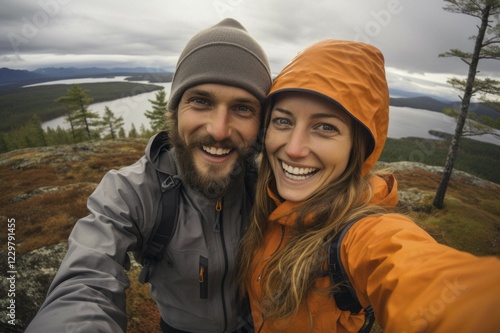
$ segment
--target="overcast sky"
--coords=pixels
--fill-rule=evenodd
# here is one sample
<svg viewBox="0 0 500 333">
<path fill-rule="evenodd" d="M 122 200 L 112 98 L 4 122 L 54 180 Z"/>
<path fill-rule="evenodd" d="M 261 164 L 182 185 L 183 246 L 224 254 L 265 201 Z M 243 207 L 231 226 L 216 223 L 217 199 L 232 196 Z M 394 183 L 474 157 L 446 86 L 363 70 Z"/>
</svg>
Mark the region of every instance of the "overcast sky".
<svg viewBox="0 0 500 333">
<path fill-rule="evenodd" d="M 478 19 L 461 14 L 453 14 L 442 9 L 446 2 L 439 0 L 250 0 L 79 0 L 0 0 L 0 67 L 31 70 L 42 67 L 128 67 L 143 66 L 172 70 L 181 51 L 191 36 L 202 29 L 215 24 L 225 17 L 232 17 L 240 21 L 261 44 L 268 54 L 273 74 L 277 73 L 302 49 L 317 41 L 328 38 L 364 41 L 374 45 L 382 51 L 386 61 L 387 75 L 390 87 L 455 97 L 457 93 L 449 89 L 446 80 L 452 76 L 465 76 L 469 68 L 457 58 L 438 58 L 439 54 L 454 48 L 470 52 L 473 48 L 473 41 L 468 38 L 477 33 Z M 494 61 L 483 61 L 479 68 L 483 74 L 500 78 L 500 65 Z"/>
</svg>

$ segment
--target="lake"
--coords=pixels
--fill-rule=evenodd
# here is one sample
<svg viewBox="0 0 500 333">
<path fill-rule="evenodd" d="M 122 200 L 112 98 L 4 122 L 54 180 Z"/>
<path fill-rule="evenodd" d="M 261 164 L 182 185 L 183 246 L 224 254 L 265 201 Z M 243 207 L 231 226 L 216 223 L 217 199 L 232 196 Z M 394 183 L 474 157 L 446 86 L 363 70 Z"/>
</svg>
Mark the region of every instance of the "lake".
<svg viewBox="0 0 500 333">
<path fill-rule="evenodd" d="M 428 133 L 429 130 L 435 130 L 451 134 L 453 134 L 455 129 L 455 120 L 441 113 L 420 109 L 390 106 L 390 117 L 388 137 L 392 138 L 415 137 L 437 139 Z M 149 119 L 143 114 L 147 110 L 151 110 L 152 106 L 149 100 L 156 100 L 155 96 L 157 92 L 150 92 L 134 96 L 122 98 L 116 100 L 91 104 L 89 109 L 97 113 L 102 116 L 104 113 L 105 105 L 109 107 L 116 117 L 122 116 L 125 123 L 124 127 L 127 133 L 131 128 L 133 123 L 138 132 L 143 124 L 146 128 L 150 128 Z M 117 77 L 113 78 L 94 78 L 67 80 L 54 81 L 42 83 L 43 85 L 58 84 L 74 84 L 100 82 L 109 82 L 124 81 L 126 77 Z M 55 129 L 58 125 L 62 128 L 69 128 L 69 124 L 65 121 L 65 117 L 61 117 L 42 123 L 42 127 L 45 129 L 49 127 Z M 500 145 L 500 140 L 491 135 L 477 136 L 472 138 L 476 140 Z M 168 99 L 171 83 L 153 83 L 164 87 Z"/>
<path fill-rule="evenodd" d="M 133 123 L 138 132 L 142 124 L 148 129 L 150 128 L 149 119 L 143 114 L 147 110 L 152 110 L 152 106 L 150 100 L 155 100 L 157 91 L 137 95 L 104 102 L 94 103 L 89 106 L 89 110 L 97 113 L 101 116 L 104 115 L 104 111 L 106 106 L 113 112 L 116 117 L 123 117 L 125 123 L 124 128 L 127 133 L 129 132 Z M 116 77 L 114 78 L 97 78 L 77 79 L 53 81 L 35 85 L 66 84 L 70 85 L 75 84 L 88 83 L 125 81 L 125 77 Z M 48 121 L 42 122 L 42 129 L 50 128 L 54 129 L 59 126 L 66 129 L 70 128 L 69 123 L 65 121 L 65 116 Z M 170 90 L 171 82 L 166 83 L 153 83 L 153 84 L 164 87 L 168 97 Z M 139 83 L 149 83 L 140 81 L 133 81 Z"/>
</svg>

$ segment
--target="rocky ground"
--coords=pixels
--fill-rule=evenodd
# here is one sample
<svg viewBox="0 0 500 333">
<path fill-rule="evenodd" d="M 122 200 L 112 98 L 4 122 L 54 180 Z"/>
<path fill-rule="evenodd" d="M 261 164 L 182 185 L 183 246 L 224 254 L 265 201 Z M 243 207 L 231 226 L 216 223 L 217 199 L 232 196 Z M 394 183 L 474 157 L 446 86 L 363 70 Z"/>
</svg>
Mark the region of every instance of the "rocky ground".
<svg viewBox="0 0 500 333">
<path fill-rule="evenodd" d="M 133 163 L 142 155 L 146 140 L 125 140 L 121 141 L 105 141 L 68 146 L 27 149 L 0 154 L 0 182 L 2 189 L 0 196 L 0 215 L 3 221 L 14 218 L 16 222 L 16 280 L 15 284 L 16 326 L 9 325 L 4 314 L 0 320 L 0 331 L 22 332 L 44 300 L 45 294 L 66 251 L 66 240 L 73 225 L 78 219 L 86 214 L 85 201 L 106 171 Z M 433 209 L 430 205 L 443 167 L 428 166 L 418 163 L 398 162 L 396 163 L 378 163 L 377 168 L 393 170 L 399 180 L 400 210 L 429 213 Z M 498 195 L 500 186 L 455 170 L 450 188 L 450 195 L 459 197 L 461 192 L 471 188 L 488 193 L 484 195 Z M 9 300 L 7 293 L 10 281 L 3 277 L 0 281 L 0 313 L 5 313 Z M 0 266 L 5 275 L 9 270 L 7 266 L 8 258 L 6 243 L 1 239 Z M 493 238 L 491 246 L 498 250 L 497 238 Z M 1 234 L 5 238 L 5 222 Z M 137 266 L 130 274 L 137 275 Z M 142 317 L 131 313 L 130 318 Z M 129 308 L 141 307 L 136 304 Z M 134 327 L 133 321 L 129 326 Z"/>
</svg>

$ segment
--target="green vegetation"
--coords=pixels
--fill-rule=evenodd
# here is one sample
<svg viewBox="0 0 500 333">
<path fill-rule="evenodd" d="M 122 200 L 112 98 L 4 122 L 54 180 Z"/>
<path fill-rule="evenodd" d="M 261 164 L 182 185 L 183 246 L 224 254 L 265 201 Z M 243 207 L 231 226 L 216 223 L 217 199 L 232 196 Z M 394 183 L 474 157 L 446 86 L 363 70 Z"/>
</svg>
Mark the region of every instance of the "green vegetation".
<svg viewBox="0 0 500 333">
<path fill-rule="evenodd" d="M 499 255 L 498 243 L 495 236 L 498 235 L 500 208 L 497 200 L 485 196 L 473 190 L 469 194 L 475 196 L 474 200 L 452 196 L 445 201 L 445 212 L 436 211 L 432 216 L 429 216 L 420 223 L 421 226 L 432 234 L 441 243 L 478 255 L 490 254 Z M 492 223 L 485 223 L 485 221 L 492 221 Z M 473 208 L 478 206 L 482 209 Z"/>
<path fill-rule="evenodd" d="M 103 116 L 101 125 L 103 130 L 109 132 L 109 136 L 113 140 L 117 138 L 119 134 L 118 134 L 121 129 L 123 129 L 124 122 L 123 117 L 116 117 L 109 107 L 107 105 L 105 108 L 105 115 Z"/>
<path fill-rule="evenodd" d="M 474 112 L 469 111 L 468 116 L 465 122 L 463 131 L 462 132 L 462 136 L 472 137 L 478 135 L 482 135 L 486 134 L 497 135 L 496 130 L 500 129 L 500 117 L 494 118 L 488 115 L 479 115 Z M 459 110 L 452 108 L 445 107 L 442 111 L 445 115 L 455 118 L 457 122 L 460 114 Z M 495 104 L 500 104 L 492 102 L 489 104 L 498 108 Z"/>
<path fill-rule="evenodd" d="M 386 162 L 406 161 L 419 162 L 428 165 L 439 166 L 441 167 L 445 165 L 447 155 L 450 144 L 451 136 L 443 133 L 439 133 L 445 140 L 437 140 L 418 138 L 410 138 L 394 139 L 388 138 L 381 156 L 380 160 Z M 500 146 L 493 144 L 481 142 L 472 139 L 462 138 L 455 166 L 456 169 L 469 173 L 478 177 L 495 183 L 500 184 Z"/>
<path fill-rule="evenodd" d="M 59 127 L 55 129 L 49 128 L 45 131 L 42 129 L 41 120 L 38 113 L 33 111 L 30 119 L 8 131 L 0 132 L 0 153 L 28 147 L 41 147 L 82 142 L 89 140 L 96 140 L 119 137 L 124 138 L 126 134 L 123 128 L 124 121 L 122 117 L 116 117 L 109 107 L 105 105 L 105 114 L 101 117 L 87 108 L 95 100 L 104 100 L 105 93 L 117 98 L 163 88 L 158 86 L 118 82 L 120 83 L 104 83 L 90 84 L 89 88 L 94 89 L 98 98 L 90 97 L 91 91 L 83 88 L 84 85 L 74 84 L 69 89 L 67 85 L 51 85 L 57 88 L 49 94 L 45 89 L 41 89 L 46 93 L 42 98 L 46 103 L 39 103 L 46 106 L 53 105 L 62 109 L 62 113 L 66 116 L 66 120 L 70 125 L 70 129 L 66 130 Z M 140 134 L 132 124 L 132 128 L 128 135 L 134 138 L 151 136 L 154 132 L 141 126 Z M 8 106 L 7 122 L 18 118 L 11 111 L 12 106 Z M 9 96 L 15 96 L 19 99 L 16 103 L 21 103 L 22 95 L 25 99 L 30 95 L 13 93 Z M 64 90 L 64 95 L 54 96 L 55 93 L 59 93 L 61 86 Z M 23 109 L 21 116 L 25 117 L 29 115 L 29 111 Z M 109 89 L 98 90 L 99 87 L 105 87 Z M 0 108 L 4 101 L 0 98 Z M 165 93 L 162 89 L 161 92 L 164 98 Z M 17 92 L 25 90 L 18 88 Z"/>
<path fill-rule="evenodd" d="M 82 139 L 76 140 L 77 134 L 85 133 L 88 140 L 92 140 L 92 128 L 98 126 L 101 121 L 99 119 L 100 117 L 98 113 L 90 111 L 88 107 L 93 100 L 88 94 L 88 91 L 84 89 L 78 84 L 74 84 L 67 91 L 67 95 L 57 98 L 56 103 L 62 103 L 66 106 L 67 114 L 66 120 L 70 123 L 74 142 L 83 141 Z"/>
<path fill-rule="evenodd" d="M 57 98 L 66 95 L 67 91 L 70 86 L 62 84 L 56 85 L 46 85 L 22 88 L 4 91 L 0 91 L 0 118 L 2 121 L 0 124 L 0 132 L 6 132 L 17 128 L 28 122 L 35 113 L 42 122 L 65 115 L 66 110 L 63 104 L 54 102 Z M 88 91 L 89 96 L 93 98 L 94 102 L 103 102 L 136 95 L 162 89 L 162 87 L 156 85 L 125 82 L 108 82 L 104 83 L 97 83 L 79 84 L 83 89 Z"/>
<path fill-rule="evenodd" d="M 152 111 L 146 110 L 145 116 L 150 119 L 150 124 L 153 131 L 157 132 L 164 128 L 165 128 L 165 117 L 167 110 L 167 105 L 166 94 L 163 89 L 155 94 L 155 100 L 148 100 L 152 105 Z"/>
<path fill-rule="evenodd" d="M 456 49 L 451 49 L 438 57 L 454 57 L 459 59 L 467 65 L 467 78 L 452 77 L 446 81 L 453 87 L 460 92 L 460 98 L 461 102 L 459 115 L 457 119 L 457 124 L 453 138 L 450 142 L 450 148 L 446 158 L 441 180 L 433 201 L 434 207 L 442 209 L 444 205 L 444 200 L 452 173 L 458 158 L 460 138 L 470 134 L 468 130 L 464 130 L 470 107 L 470 103 L 474 96 L 479 97 L 480 100 L 488 102 L 490 99 L 495 105 L 500 94 L 500 81 L 491 77 L 483 76 L 482 70 L 479 70 L 479 63 L 485 60 L 500 60 L 500 0 L 444 0 L 447 4 L 442 8 L 448 12 L 462 14 L 476 18 L 480 21 L 476 24 L 477 33 L 468 39 L 474 40 L 473 52 Z M 478 133 L 477 128 L 472 131 Z M 491 120 L 484 119 L 487 123 Z"/>
</svg>

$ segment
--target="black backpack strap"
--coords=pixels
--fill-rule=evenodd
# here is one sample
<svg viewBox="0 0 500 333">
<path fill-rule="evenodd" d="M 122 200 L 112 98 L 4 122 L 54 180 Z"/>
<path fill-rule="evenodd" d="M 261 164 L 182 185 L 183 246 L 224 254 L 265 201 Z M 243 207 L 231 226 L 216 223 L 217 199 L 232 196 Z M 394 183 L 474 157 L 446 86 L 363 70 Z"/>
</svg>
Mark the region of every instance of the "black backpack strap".
<svg viewBox="0 0 500 333">
<path fill-rule="evenodd" d="M 181 181 L 178 177 L 158 172 L 161 184 L 161 206 L 158 212 L 154 228 L 146 244 L 146 249 L 142 255 L 142 263 L 143 267 L 139 276 L 139 283 L 149 282 L 150 266 L 153 261 L 157 262 L 162 260 L 166 250 L 167 246 L 175 231 L 177 223 L 178 215 L 180 188 Z"/>
<path fill-rule="evenodd" d="M 244 182 L 245 191 L 244 194 L 244 201 L 243 201 L 241 214 L 242 218 L 242 226 L 240 232 L 240 241 L 247 229 L 250 223 L 250 214 L 251 210 L 255 201 L 256 186 L 257 180 L 257 167 L 255 161 L 251 160 L 252 161 L 246 161 L 245 169 Z"/>
<path fill-rule="evenodd" d="M 180 178 L 172 172 L 173 174 L 157 171 L 158 178 L 161 192 L 160 206 L 157 215 L 154 226 L 148 240 L 145 244 L 140 256 L 140 261 L 143 266 L 139 276 L 139 282 L 142 283 L 148 282 L 152 262 L 157 262 L 162 260 L 169 242 L 173 235 L 177 225 L 181 184 Z M 151 150 L 154 159 L 159 158 L 159 154 L 166 151 L 170 148 L 167 135 L 163 133 L 159 133 L 152 143 Z M 175 165 L 173 161 L 169 161 L 169 168 L 175 171 Z"/>
<path fill-rule="evenodd" d="M 348 223 L 340 233 L 330 242 L 328 257 L 328 271 L 332 284 L 339 284 L 339 290 L 334 292 L 333 294 L 337 307 L 344 311 L 349 311 L 352 313 L 359 313 L 363 308 L 349 279 L 341 260 L 341 244 L 345 235 L 349 230 L 359 219 L 354 219 Z M 365 322 L 359 333 L 365 333 L 370 332 L 370 331 L 375 319 L 374 312 L 371 305 L 364 309 L 365 313 Z"/>
</svg>

